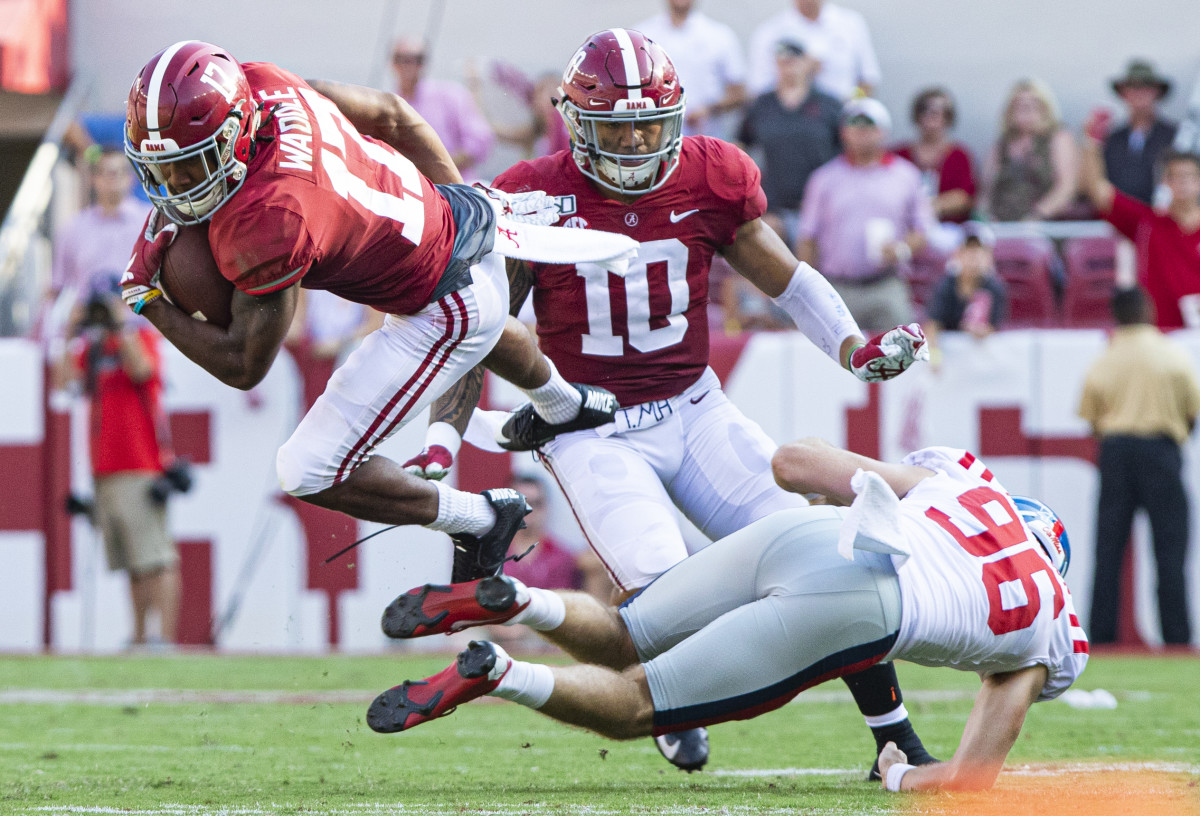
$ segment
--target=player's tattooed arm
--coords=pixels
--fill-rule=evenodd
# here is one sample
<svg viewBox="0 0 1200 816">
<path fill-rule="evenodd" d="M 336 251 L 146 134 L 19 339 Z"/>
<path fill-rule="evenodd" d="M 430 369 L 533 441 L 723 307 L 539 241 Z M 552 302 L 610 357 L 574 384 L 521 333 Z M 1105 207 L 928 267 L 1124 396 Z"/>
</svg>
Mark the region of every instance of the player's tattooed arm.
<svg viewBox="0 0 1200 816">
<path fill-rule="evenodd" d="M 509 347 L 504 340 L 513 340 L 518 332 L 527 330 L 510 318 L 510 325 L 505 327 L 505 334 L 483 365 L 476 366 L 434 402 L 430 412 L 430 426 L 437 422 L 445 422 L 453 427 L 460 435 L 467 430 L 467 425 L 484 389 L 484 372 L 489 366 L 504 378 L 521 377 L 530 364 L 508 349 L 524 348 L 519 343 Z M 509 258 L 506 262 L 509 276 L 509 314 L 519 313 L 533 286 L 533 268 L 526 262 Z"/>
<path fill-rule="evenodd" d="M 460 435 L 464 434 L 473 411 L 480 399 L 486 370 L 482 364 L 469 371 L 453 385 L 431 406 L 430 423 L 443 422 L 451 425 Z"/>
<path fill-rule="evenodd" d="M 409 103 L 397 95 L 372 88 L 323 80 L 309 80 L 309 84 L 318 92 L 335 103 L 344 116 L 363 134 L 383 141 L 403 154 L 431 181 L 439 184 L 464 182 L 450 154 L 434 130 Z"/>
<path fill-rule="evenodd" d="M 506 270 L 509 278 L 510 300 L 510 315 L 517 316 L 525 302 L 534 284 L 535 279 L 533 269 L 527 261 L 506 258 Z"/>
</svg>

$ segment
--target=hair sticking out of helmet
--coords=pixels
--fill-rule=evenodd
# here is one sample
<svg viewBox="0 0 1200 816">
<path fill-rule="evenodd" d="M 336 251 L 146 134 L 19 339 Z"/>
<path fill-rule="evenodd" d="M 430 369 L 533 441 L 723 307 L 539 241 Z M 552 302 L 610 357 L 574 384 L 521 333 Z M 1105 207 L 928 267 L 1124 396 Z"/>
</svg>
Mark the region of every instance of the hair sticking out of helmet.
<svg viewBox="0 0 1200 816">
<path fill-rule="evenodd" d="M 129 93 L 126 109 L 125 149 L 151 202 L 170 219 L 181 224 L 196 224 L 208 220 L 244 182 L 259 116 L 244 71 L 231 54 L 216 46 L 196 40 L 176 43 L 155 55 L 137 75 Z"/>
<path fill-rule="evenodd" d="M 684 94 L 671 60 L 659 45 L 637 31 L 618 28 L 595 33 L 575 52 L 563 75 L 559 110 L 569 131 L 574 159 L 581 172 L 606 189 L 626 195 L 642 195 L 663 185 L 677 166 L 682 143 Z"/>
<path fill-rule="evenodd" d="M 1055 568 L 1062 576 L 1066 575 L 1070 561 L 1070 544 L 1065 528 L 1059 516 L 1045 504 L 1035 499 L 1021 496 L 1013 496 L 1013 501 L 1023 521 L 1047 555 Z"/>
</svg>

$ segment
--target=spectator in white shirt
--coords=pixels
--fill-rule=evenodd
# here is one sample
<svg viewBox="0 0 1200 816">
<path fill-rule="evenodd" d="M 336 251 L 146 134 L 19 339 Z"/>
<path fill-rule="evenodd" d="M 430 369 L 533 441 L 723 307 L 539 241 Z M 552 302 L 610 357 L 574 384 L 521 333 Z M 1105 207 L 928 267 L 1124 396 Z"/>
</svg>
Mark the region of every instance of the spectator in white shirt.
<svg viewBox="0 0 1200 816">
<path fill-rule="evenodd" d="M 746 102 L 745 78 L 746 70 L 742 48 L 733 29 L 694 9 L 697 0 L 666 0 L 667 10 L 633 27 L 663 47 L 671 57 L 687 97 L 685 135 L 725 136 L 721 115 L 740 109 Z"/>
<path fill-rule="evenodd" d="M 770 90 L 776 82 L 774 55 L 775 43 L 786 37 L 805 42 L 810 51 L 821 60 L 822 67 L 814 82 L 818 88 L 841 100 L 847 100 L 858 91 L 870 96 L 881 80 L 881 72 L 865 19 L 859 12 L 822 0 L 792 0 L 792 6 L 767 19 L 756 28 L 750 42 L 749 57 L 749 88 L 755 96 Z"/>
</svg>

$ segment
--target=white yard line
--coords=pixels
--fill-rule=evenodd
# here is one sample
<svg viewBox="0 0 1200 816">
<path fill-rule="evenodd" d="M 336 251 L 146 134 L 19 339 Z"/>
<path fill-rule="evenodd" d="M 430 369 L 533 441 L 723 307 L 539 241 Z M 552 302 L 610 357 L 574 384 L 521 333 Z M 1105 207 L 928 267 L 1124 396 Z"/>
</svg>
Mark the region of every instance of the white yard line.
<svg viewBox="0 0 1200 816">
<path fill-rule="evenodd" d="M 583 805 L 529 803 L 518 805 L 476 807 L 469 803 L 415 806 L 398 803 L 365 803 L 337 806 L 319 811 L 330 816 L 461 816 L 465 814 L 482 814 L 486 816 L 521 816 L 532 813 L 565 814 L 572 816 L 613 816 L 629 813 L 629 809 L 607 809 Z M 175 804 L 165 804 L 159 807 L 138 809 L 102 806 L 39 806 L 7 811 L 15 816 L 87 816 L 91 814 L 121 816 L 273 816 L 295 810 L 291 805 L 268 805 L 221 807 Z M 1046 777 L 1069 776 L 1076 778 L 1083 774 L 1132 773 L 1160 773 L 1200 775 L 1200 765 L 1176 762 L 1129 762 L 1117 763 L 1020 764 L 1005 770 L 1005 774 Z M 779 769 L 710 771 L 705 776 L 821 776 L 860 775 L 861 769 L 817 769 L 785 768 Z M 726 807 L 720 809 L 721 816 L 796 816 L 796 808 Z M 654 816 L 713 816 L 713 808 L 700 806 L 655 808 Z M 846 816 L 850 811 L 844 808 L 804 808 L 805 816 Z M 873 809 L 854 813 L 892 813 L 892 809 Z M 943 812 L 936 810 L 911 812 Z"/>
<path fill-rule="evenodd" d="M 352 690 L 348 689 L 303 691 L 214 689 L 210 690 L 163 688 L 123 689 L 74 689 L 8 688 L 0 691 L 0 705 L 73 705 L 128 706 L 150 704 L 273 704 L 296 705 L 335 704 L 367 704 L 378 694 L 378 690 Z M 914 703 L 935 703 L 972 700 L 976 692 L 966 690 L 930 691 L 905 691 L 905 700 Z M 807 691 L 794 699 L 792 704 L 827 704 L 852 703 L 852 697 L 847 690 Z M 492 701 L 490 697 L 480 701 Z"/>
<path fill-rule="evenodd" d="M 505 807 L 475 807 L 469 804 L 439 806 L 408 806 L 401 804 L 363 803 L 319 810 L 330 816 L 462 816 L 466 814 L 481 814 L 485 816 L 521 816 L 532 813 L 575 814 L 579 816 L 615 816 L 631 812 L 626 809 L 605 809 L 588 806 L 532 803 Z M 63 816 L 84 816 L 88 814 L 119 814 L 123 816 L 270 816 L 295 810 L 290 806 L 272 806 L 213 808 L 202 806 L 169 804 L 153 809 L 138 809 L 92 806 L 37 807 L 12 812 L 16 814 Z M 748 807 L 722 807 L 719 812 L 723 816 L 795 816 L 797 809 Z M 655 808 L 653 812 L 656 816 L 714 816 L 712 807 L 681 807 Z M 847 811 L 843 808 L 831 809 L 804 808 L 805 816 L 845 816 Z M 856 813 L 890 813 L 890 810 L 873 809 Z"/>
<path fill-rule="evenodd" d="M 351 703 L 356 704 L 368 704 L 379 691 L 351 690 L 336 690 L 297 692 L 277 690 L 203 690 L 146 688 L 142 689 L 83 689 L 71 690 L 26 688 L 0 690 L 0 705 L 60 704 L 114 706 L 154 704 L 213 704 L 217 703 L 306 705 Z"/>
<path fill-rule="evenodd" d="M 1134 773 L 1143 772 L 1180 773 L 1200 776 L 1200 765 L 1180 762 L 1143 762 L 1106 763 L 1102 762 L 1081 762 L 1061 764 L 1031 764 L 1006 766 L 1003 775 L 1050 777 L 1066 775 L 1093 774 L 1116 772 Z M 783 768 L 779 769 L 720 769 L 705 771 L 707 775 L 741 777 L 858 775 L 863 772 L 859 768 L 843 769 L 815 768 Z"/>
</svg>

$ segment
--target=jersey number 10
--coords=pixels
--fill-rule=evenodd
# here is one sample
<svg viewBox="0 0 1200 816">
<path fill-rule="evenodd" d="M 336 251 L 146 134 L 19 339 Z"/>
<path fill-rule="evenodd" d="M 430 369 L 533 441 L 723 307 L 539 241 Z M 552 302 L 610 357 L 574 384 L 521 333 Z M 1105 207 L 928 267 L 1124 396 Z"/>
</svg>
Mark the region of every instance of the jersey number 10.
<svg viewBox="0 0 1200 816">
<path fill-rule="evenodd" d="M 678 239 L 672 238 L 641 243 L 624 279 L 627 315 L 625 333 L 632 348 L 643 353 L 653 352 L 681 342 L 687 331 L 686 311 L 691 300 L 687 277 L 688 247 Z M 615 357 L 623 355 L 623 340 L 612 317 L 609 270 L 592 262 L 576 264 L 576 274 L 584 280 L 588 322 L 588 332 L 582 336 L 582 354 Z M 662 315 L 651 315 L 650 279 L 651 267 L 656 271 L 665 266 L 667 287 L 670 294 L 670 312 Z M 666 325 L 651 328 L 651 319 L 666 320 Z"/>
</svg>

